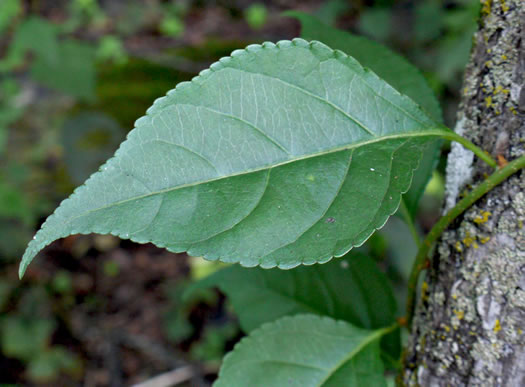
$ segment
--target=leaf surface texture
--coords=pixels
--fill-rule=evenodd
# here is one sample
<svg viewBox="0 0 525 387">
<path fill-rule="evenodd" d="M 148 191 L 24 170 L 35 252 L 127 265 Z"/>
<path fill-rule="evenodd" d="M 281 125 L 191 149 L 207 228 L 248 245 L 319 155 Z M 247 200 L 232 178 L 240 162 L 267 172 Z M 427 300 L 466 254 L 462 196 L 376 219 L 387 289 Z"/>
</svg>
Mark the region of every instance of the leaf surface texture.
<svg viewBox="0 0 525 387">
<path fill-rule="evenodd" d="M 312 15 L 297 11 L 288 11 L 283 14 L 296 18 L 301 22 L 301 36 L 308 40 L 318 40 L 335 49 L 339 49 L 357 60 L 364 66 L 369 68 L 401 93 L 407 95 L 424 108 L 436 122 L 442 123 L 442 112 L 437 98 L 420 71 L 403 57 L 375 41 L 337 29 L 325 24 Z M 421 162 L 414 174 L 414 178 L 408 192 L 402 196 L 412 219 L 416 214 L 419 201 L 438 162 L 443 141 L 438 138 L 426 145 Z"/>
<path fill-rule="evenodd" d="M 141 243 L 151 242 L 172 251 L 251 266 L 291 268 L 297 265 L 328 261 L 332 256 L 341 256 L 354 246 L 362 244 L 398 207 L 401 193 L 407 190 L 420 157 L 422 144 L 446 132 L 409 98 L 402 95 L 352 58 L 321 43 L 297 40 L 253 45 L 220 60 L 191 81 L 180 84 L 166 96 L 157 100 L 121 145 L 116 154 L 68 198 L 46 221 L 26 250 L 20 270 L 21 274 L 38 251 L 53 241 L 72 234 L 87 233 L 112 234 Z"/>
</svg>

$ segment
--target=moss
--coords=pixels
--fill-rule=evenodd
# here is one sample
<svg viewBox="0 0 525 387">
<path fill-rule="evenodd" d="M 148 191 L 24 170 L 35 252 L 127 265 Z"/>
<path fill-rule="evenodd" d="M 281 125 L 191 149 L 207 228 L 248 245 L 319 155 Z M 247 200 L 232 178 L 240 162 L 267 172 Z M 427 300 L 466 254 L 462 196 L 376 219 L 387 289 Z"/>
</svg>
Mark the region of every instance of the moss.
<svg viewBox="0 0 525 387">
<path fill-rule="evenodd" d="M 480 243 L 484 244 L 488 242 L 488 240 L 489 242 L 491 238 L 490 236 L 486 236 L 481 238 L 480 239 Z"/>
<path fill-rule="evenodd" d="M 462 320 L 463 319 L 465 314 L 464 315 L 464 311 L 460 310 L 455 310 L 453 311 L 456 316 L 457 316 L 458 320 Z"/>
<path fill-rule="evenodd" d="M 489 15 L 491 12 L 492 0 L 482 0 L 481 3 L 482 4 L 481 13 L 485 15 Z"/>
<path fill-rule="evenodd" d="M 427 301 L 428 299 L 428 284 L 425 280 L 422 284 L 421 293 L 421 298 L 423 301 Z"/>
</svg>

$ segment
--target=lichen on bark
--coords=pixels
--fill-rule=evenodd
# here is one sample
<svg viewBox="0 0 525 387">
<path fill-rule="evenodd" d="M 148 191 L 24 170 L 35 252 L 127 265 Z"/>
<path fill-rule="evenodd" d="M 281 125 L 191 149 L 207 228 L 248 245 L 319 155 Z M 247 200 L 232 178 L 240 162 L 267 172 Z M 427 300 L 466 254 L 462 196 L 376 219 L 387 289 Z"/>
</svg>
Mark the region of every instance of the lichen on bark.
<svg viewBox="0 0 525 387">
<path fill-rule="evenodd" d="M 525 174 L 521 171 L 490 192 L 458 219 L 442 236 L 425 277 L 425 292 L 420 296 L 412 328 L 412 334 L 405 356 L 403 383 L 412 386 L 525 386 L 525 227 Z M 525 153 L 525 0 L 483 0 L 479 30 L 475 36 L 470 61 L 465 72 L 462 100 L 458 115 L 458 127 L 464 136 L 504 163 Z M 449 154 L 447 173 L 447 207 L 453 205 L 464 190 L 482 180 L 491 170 L 476 157 L 471 165 L 465 165 L 465 155 L 456 151 Z"/>
</svg>

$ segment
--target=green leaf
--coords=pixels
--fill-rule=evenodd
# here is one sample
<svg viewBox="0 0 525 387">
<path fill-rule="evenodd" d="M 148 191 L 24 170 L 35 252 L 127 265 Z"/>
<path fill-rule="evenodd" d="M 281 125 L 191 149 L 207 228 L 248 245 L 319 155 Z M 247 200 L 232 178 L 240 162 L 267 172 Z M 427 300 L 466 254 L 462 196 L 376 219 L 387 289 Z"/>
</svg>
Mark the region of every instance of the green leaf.
<svg viewBox="0 0 525 387">
<path fill-rule="evenodd" d="M 95 62 L 96 55 L 94 47 L 76 40 L 70 39 L 59 43 L 57 55 L 51 58 L 48 56 L 38 56 L 31 67 L 31 74 L 34 79 L 47 86 L 61 91 L 76 97 L 90 100 L 94 98 L 96 81 Z"/>
<path fill-rule="evenodd" d="M 379 356 L 379 339 L 386 330 L 368 331 L 357 328 L 348 323 L 314 315 L 299 315 L 294 317 L 285 317 L 271 323 L 267 323 L 239 342 L 225 358 L 214 387 L 257 386 L 366 386 L 386 386 L 382 363 Z"/>
<path fill-rule="evenodd" d="M 23 21 L 17 28 L 5 59 L 0 60 L 0 72 L 12 70 L 15 67 L 20 65 L 23 61 L 25 53 L 29 51 L 34 54 L 36 58 L 41 58 L 47 61 L 53 61 L 57 59 L 59 42 L 58 41 L 56 27 L 44 19 L 38 17 L 32 16 Z"/>
<path fill-rule="evenodd" d="M 405 94 L 421 105 L 436 122 L 442 123 L 442 112 L 434 93 L 418 69 L 401 56 L 395 53 L 388 48 L 376 42 L 329 26 L 312 16 L 298 11 L 287 11 L 284 15 L 296 18 L 301 22 L 302 27 L 301 36 L 309 40 L 318 40 L 335 49 L 341 50 L 355 58 L 364 66 L 369 68 L 401 93 Z M 438 161 L 442 144 L 442 140 L 436 140 L 428 144 L 420 166 L 415 173 L 411 188 L 403 198 L 410 214 L 414 216 L 420 199 Z"/>
<path fill-rule="evenodd" d="M 286 11 L 283 15 L 298 19 L 301 23 L 301 35 L 304 39 L 321 41 L 331 47 L 342 51 L 358 60 L 362 65 L 369 68 L 401 93 L 410 97 L 424 108 L 435 121 L 442 122 L 442 115 L 440 106 L 432 90 L 419 70 L 404 58 L 385 46 L 367 38 L 349 33 L 332 27 L 323 23 L 314 16 L 298 11 Z"/>
<path fill-rule="evenodd" d="M 93 173 L 107 158 L 111 156 L 114 150 L 124 137 L 123 131 L 118 124 L 111 116 L 98 112 L 81 112 L 67 119 L 63 124 L 61 140 L 64 150 L 64 159 L 66 164 L 67 170 L 75 183 L 81 183 Z"/>
<path fill-rule="evenodd" d="M 62 371 L 69 371 L 70 373 L 81 370 L 81 364 L 78 358 L 72 353 L 61 347 L 54 347 L 44 351 L 36 353 L 34 358 L 28 363 L 27 371 L 27 375 L 30 380 L 35 382 L 46 383 L 51 382 L 59 376 Z"/>
<path fill-rule="evenodd" d="M 100 39 L 98 47 L 96 51 L 96 56 L 97 60 L 102 61 L 111 61 L 119 65 L 124 65 L 128 60 L 128 56 L 126 50 L 122 41 L 119 37 L 111 35 L 106 35 Z"/>
<path fill-rule="evenodd" d="M 389 281 L 370 257 L 357 253 L 350 253 L 339 260 L 335 260 L 323 265 L 304 266 L 289 270 L 250 268 L 243 268 L 237 265 L 229 266 L 190 286 L 184 294 L 186 300 L 198 291 L 208 287 L 217 286 L 226 294 L 239 318 L 242 329 L 246 332 L 250 332 L 264 323 L 273 321 L 284 316 L 308 313 L 327 316 L 339 320 L 344 320 L 360 328 L 377 329 L 395 323 L 396 303 Z M 382 348 L 394 358 L 398 358 L 400 353 L 400 337 L 398 330 L 383 338 Z"/>
<path fill-rule="evenodd" d="M 20 0 L 2 0 L 0 3 L 0 35 L 2 35 L 5 31 L 13 22 L 20 13 L 21 7 Z"/>
<path fill-rule="evenodd" d="M 160 30 L 164 35 L 172 37 L 177 37 L 181 36 L 184 32 L 185 27 L 184 22 L 181 18 L 175 15 L 166 15 L 160 24 L 159 27 Z"/>
<path fill-rule="evenodd" d="M 239 317 L 241 326 L 245 332 L 249 332 L 263 324 L 287 315 L 310 313 L 327 316 L 340 320 L 344 320 L 362 328 L 373 329 L 391 325 L 395 320 L 396 302 L 387 278 L 377 267 L 376 263 L 369 257 L 356 253 L 352 253 L 340 260 L 336 260 L 324 265 L 305 266 L 290 270 L 252 268 L 248 269 L 235 265 L 229 266 L 194 284 L 186 291 L 184 298 L 190 297 L 195 291 L 209 287 L 216 286 L 227 295 Z"/>
<path fill-rule="evenodd" d="M 190 82 L 182 83 L 165 97 L 156 101 L 112 158 L 49 217 L 26 250 L 20 269 L 21 274 L 38 251 L 56 239 L 79 233 L 109 233 L 141 243 L 151 242 L 172 251 L 250 266 L 291 268 L 298 265 L 329 261 L 333 256 L 342 256 L 354 246 L 359 246 L 397 210 L 401 193 L 407 191 L 424 143 L 434 136 L 446 136 L 453 132 L 436 123 L 412 101 L 395 90 L 352 58 L 321 43 L 297 40 L 249 46 L 214 64 Z"/>
<path fill-rule="evenodd" d="M 6 58 L 0 61 L 0 72 L 9 71 L 23 63 L 25 55 L 28 51 L 34 55 L 34 60 L 31 66 L 31 76 L 37 81 L 44 85 L 64 92 L 76 97 L 90 99 L 94 98 L 95 80 L 95 49 L 89 45 L 73 39 L 59 41 L 57 27 L 46 20 L 38 17 L 30 17 L 18 26 Z"/>
<path fill-rule="evenodd" d="M 419 201 L 423 195 L 428 184 L 432 176 L 433 172 L 436 168 L 439 162 L 443 140 L 439 139 L 440 140 L 435 140 L 425 145 L 422 158 L 418 168 L 414 173 L 414 175 L 410 189 L 403 196 L 403 200 L 412 219 L 414 219 L 418 210 Z"/>
<path fill-rule="evenodd" d="M 20 317 L 10 316 L 5 318 L 1 331 L 0 342 L 2 351 L 6 356 L 24 360 L 29 360 L 36 356 L 39 352 L 44 350 L 48 343 L 51 334 L 55 327 L 53 321 L 45 319 L 29 319 Z"/>
<path fill-rule="evenodd" d="M 387 40 L 393 29 L 392 26 L 392 20 L 393 16 L 390 8 L 376 6 L 376 7 L 365 8 L 361 13 L 358 24 L 359 32 L 372 38 L 379 41 L 383 41 Z"/>
</svg>

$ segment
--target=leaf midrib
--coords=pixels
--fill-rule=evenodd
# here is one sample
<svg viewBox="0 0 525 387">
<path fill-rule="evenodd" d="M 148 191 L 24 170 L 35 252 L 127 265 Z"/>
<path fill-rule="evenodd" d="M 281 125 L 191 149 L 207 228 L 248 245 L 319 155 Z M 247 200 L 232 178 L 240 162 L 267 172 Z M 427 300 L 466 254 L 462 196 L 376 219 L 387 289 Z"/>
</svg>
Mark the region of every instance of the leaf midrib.
<svg viewBox="0 0 525 387">
<path fill-rule="evenodd" d="M 436 133 L 431 133 L 433 130 L 426 130 L 424 134 L 420 132 L 404 133 L 402 135 L 380 136 L 369 129 L 354 117 L 348 114 L 337 105 L 303 88 L 286 81 L 280 78 L 266 74 L 253 72 L 229 66 L 224 66 L 223 70 L 229 69 L 243 73 L 269 78 L 282 83 L 326 104 L 330 106 L 341 113 L 368 133 L 376 138 L 319 152 L 301 156 L 287 160 L 268 166 L 264 166 L 241 172 L 197 182 L 185 184 L 156 191 L 152 191 L 146 194 L 111 203 L 105 206 L 90 210 L 69 219 L 64 223 L 67 224 L 79 218 L 95 212 L 137 200 L 185 188 L 208 183 L 223 179 L 275 168 L 290 163 L 341 151 L 355 148 L 377 142 L 390 139 L 414 137 L 427 136 L 442 136 L 443 132 L 436 128 Z M 372 93 L 420 124 L 423 128 L 427 125 L 421 121 L 400 106 L 393 103 L 377 92 L 360 73 L 354 72 L 354 76 L 359 77 Z M 264 134 L 272 143 L 276 142 L 264 132 L 258 131 Z M 288 153 L 288 150 L 282 148 L 281 144 L 277 143 L 280 149 Z M 244 119 L 232 115 L 232 118 L 237 118 L 248 124 Z M 200 107 L 207 108 L 211 110 L 215 110 L 201 105 Z M 350 57 L 342 51 L 341 51 L 346 57 Z M 319 62 L 322 63 L 327 60 Z"/>
<path fill-rule="evenodd" d="M 380 339 L 384 334 L 392 328 L 390 327 L 385 328 L 374 331 L 369 335 L 361 342 L 351 351 L 333 367 L 329 370 L 327 374 L 317 385 L 317 387 L 321 387 L 345 364 L 352 359 L 369 345 L 376 340 Z"/>
<path fill-rule="evenodd" d="M 153 196 L 171 192 L 176 190 L 205 184 L 220 180 L 244 175 L 278 167 L 288 164 L 341 151 L 352 149 L 371 144 L 383 141 L 406 138 L 429 137 L 443 137 L 447 133 L 442 129 L 437 128 L 418 132 L 417 131 L 375 138 L 326 150 L 297 157 L 293 159 L 286 160 L 270 165 L 266 165 L 261 167 L 217 177 L 176 186 L 149 192 L 145 194 L 114 202 L 104 206 L 89 210 L 70 218 L 62 223 L 67 224 L 79 218 L 95 212 L 134 201 L 139 200 Z"/>
</svg>

